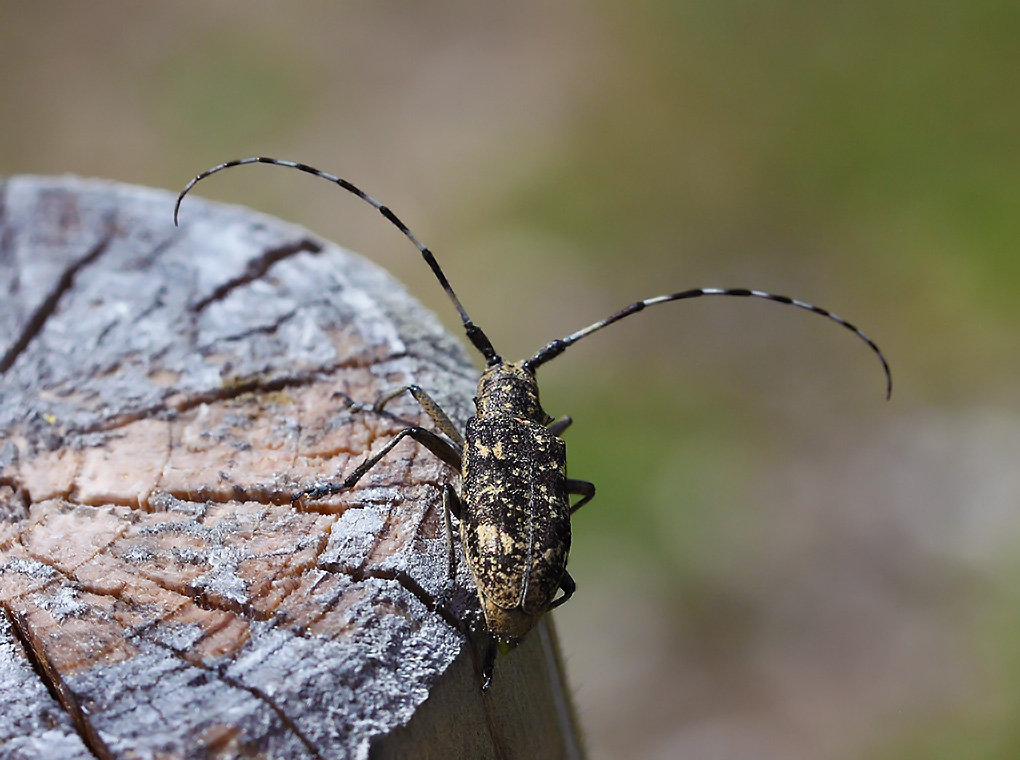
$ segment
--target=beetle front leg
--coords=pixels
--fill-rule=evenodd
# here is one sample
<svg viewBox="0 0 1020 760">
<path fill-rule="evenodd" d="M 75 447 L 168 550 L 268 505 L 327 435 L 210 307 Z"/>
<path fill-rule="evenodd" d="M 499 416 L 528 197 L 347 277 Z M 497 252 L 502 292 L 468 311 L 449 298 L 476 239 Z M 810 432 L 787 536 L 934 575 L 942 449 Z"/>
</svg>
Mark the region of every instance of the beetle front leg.
<svg viewBox="0 0 1020 760">
<path fill-rule="evenodd" d="M 566 489 L 569 494 L 580 495 L 583 497 L 570 507 L 570 514 L 572 514 L 594 497 L 596 489 L 594 484 L 586 481 L 568 478 L 566 481 Z"/>
<path fill-rule="evenodd" d="M 405 392 L 409 392 L 420 406 L 433 421 L 441 432 L 448 436 L 457 446 L 462 447 L 464 443 L 462 434 L 453 423 L 438 403 L 425 391 L 419 386 L 414 384 L 399 387 L 380 396 L 371 409 L 380 413 L 388 403 Z"/>
</svg>

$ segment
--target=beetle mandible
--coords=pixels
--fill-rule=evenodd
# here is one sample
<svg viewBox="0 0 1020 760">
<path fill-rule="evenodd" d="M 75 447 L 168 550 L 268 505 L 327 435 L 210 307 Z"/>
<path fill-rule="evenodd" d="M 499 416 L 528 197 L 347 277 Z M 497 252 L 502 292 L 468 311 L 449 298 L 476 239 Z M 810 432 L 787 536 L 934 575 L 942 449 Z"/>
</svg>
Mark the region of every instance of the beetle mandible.
<svg viewBox="0 0 1020 760">
<path fill-rule="evenodd" d="M 393 399 L 408 391 L 434 422 L 439 432 L 416 426 L 405 428 L 340 481 L 317 485 L 295 494 L 293 499 L 318 498 L 350 489 L 405 437 L 411 437 L 461 474 L 461 495 L 448 484 L 442 489 L 450 575 L 435 605 L 438 609 L 452 593 L 456 559 L 451 516 L 458 518 L 464 556 L 476 586 L 490 641 L 483 672 L 483 690 L 489 687 L 496 652 L 510 649 L 535 626 L 543 614 L 567 601 L 577 588 L 566 568 L 570 544 L 570 515 L 595 496 L 594 484 L 566 477 L 566 447 L 560 436 L 572 422 L 568 416 L 555 420 L 541 408 L 535 370 L 555 358 L 580 339 L 653 305 L 705 296 L 754 297 L 801 308 L 838 323 L 864 341 L 878 357 L 886 378 L 886 399 L 892 395 L 891 370 L 879 347 L 864 333 L 845 319 L 807 302 L 762 291 L 739 288 L 696 288 L 638 301 L 589 326 L 547 344 L 528 360 L 511 363 L 503 361 L 482 329 L 472 322 L 432 253 L 390 209 L 348 181 L 305 164 L 263 157 L 251 157 L 222 163 L 195 176 L 179 194 L 173 214 L 177 225 L 181 202 L 196 183 L 217 172 L 240 165 L 262 163 L 296 169 L 336 184 L 374 207 L 416 246 L 459 314 L 469 340 L 487 361 L 475 398 L 476 412 L 462 433 L 424 389 L 410 384 L 386 393 L 372 407 L 349 402 L 351 408 L 381 410 Z"/>
</svg>

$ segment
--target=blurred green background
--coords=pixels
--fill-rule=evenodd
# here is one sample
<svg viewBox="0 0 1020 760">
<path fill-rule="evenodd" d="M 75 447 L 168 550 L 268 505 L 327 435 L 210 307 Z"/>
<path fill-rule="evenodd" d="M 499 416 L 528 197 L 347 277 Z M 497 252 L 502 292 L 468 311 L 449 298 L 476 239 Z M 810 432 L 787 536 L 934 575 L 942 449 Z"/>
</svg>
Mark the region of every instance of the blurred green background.
<svg viewBox="0 0 1020 760">
<path fill-rule="evenodd" d="M 798 296 L 846 316 L 875 338 L 892 362 L 897 388 L 886 404 L 879 365 L 864 345 L 830 322 L 769 303 L 713 298 L 658 307 L 585 341 L 540 372 L 548 412 L 571 415 L 571 475 L 597 482 L 599 496 L 576 516 L 571 568 L 579 594 L 555 616 L 592 758 L 1020 758 L 1020 391 L 1020 256 L 1020 5 L 1014 1 L 836 3 L 715 1 L 338 3 L 57 1 L 0 3 L 0 173 L 72 173 L 175 189 L 212 163 L 256 153 L 304 161 L 348 177 L 391 205 L 435 251 L 467 307 L 505 356 L 516 359 L 639 298 L 697 286 L 750 286 Z M 413 249 L 372 211 L 311 177 L 251 166 L 207 181 L 200 194 L 247 205 L 302 224 L 385 265 L 459 334 L 453 311 Z"/>
</svg>

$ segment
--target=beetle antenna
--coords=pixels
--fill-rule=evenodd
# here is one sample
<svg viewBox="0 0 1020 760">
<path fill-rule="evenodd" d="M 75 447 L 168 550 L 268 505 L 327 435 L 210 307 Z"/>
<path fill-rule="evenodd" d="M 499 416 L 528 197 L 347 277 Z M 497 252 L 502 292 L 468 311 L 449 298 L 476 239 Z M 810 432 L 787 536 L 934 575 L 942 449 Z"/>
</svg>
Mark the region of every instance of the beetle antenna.
<svg viewBox="0 0 1020 760">
<path fill-rule="evenodd" d="M 889 366 L 883 354 L 874 341 L 854 325 L 842 318 L 824 309 L 809 303 L 788 297 L 755 290 L 737 289 L 704 288 L 690 290 L 648 299 L 636 302 L 608 317 L 561 339 L 552 341 L 524 363 L 525 368 L 532 372 L 539 366 L 558 356 L 570 346 L 585 337 L 611 324 L 643 310 L 646 307 L 668 302 L 707 296 L 731 296 L 760 298 L 787 305 L 791 305 L 814 313 L 831 320 L 849 330 L 866 343 L 876 355 L 881 363 L 886 379 L 886 398 L 890 399 L 892 390 L 892 378 Z"/>
<path fill-rule="evenodd" d="M 202 172 L 192 179 L 179 194 L 174 209 L 174 224 L 178 225 L 179 211 L 181 203 L 190 190 L 200 181 L 211 175 L 226 169 L 247 164 L 261 163 L 291 168 L 316 176 L 336 184 L 371 205 L 396 227 L 416 246 L 457 310 L 469 339 L 484 357 L 490 366 L 501 363 L 502 360 L 481 328 L 474 324 L 467 313 L 432 253 L 390 209 L 347 180 L 302 163 L 263 157 L 249 157 L 223 163 Z"/>
</svg>

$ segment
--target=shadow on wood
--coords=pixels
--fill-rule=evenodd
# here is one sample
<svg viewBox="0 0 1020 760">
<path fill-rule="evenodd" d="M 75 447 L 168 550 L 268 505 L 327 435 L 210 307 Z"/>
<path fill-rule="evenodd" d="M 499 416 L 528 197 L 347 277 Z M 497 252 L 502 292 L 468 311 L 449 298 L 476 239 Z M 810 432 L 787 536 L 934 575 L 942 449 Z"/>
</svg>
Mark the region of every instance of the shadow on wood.
<svg viewBox="0 0 1020 760">
<path fill-rule="evenodd" d="M 491 693 L 479 692 L 480 645 L 462 632 L 477 615 L 477 601 L 463 562 L 450 615 L 430 611 L 446 569 L 440 486 L 457 475 L 412 441 L 404 441 L 352 491 L 329 500 L 291 506 L 294 491 L 345 472 L 410 420 L 429 425 L 410 397 L 377 414 L 344 412 L 336 390 L 368 402 L 394 386 L 414 382 L 428 388 L 459 425 L 470 415 L 476 376 L 462 348 L 397 283 L 372 265 L 302 230 L 240 208 L 190 200 L 180 230 L 171 226 L 172 194 L 96 181 L 22 177 L 0 184 L 0 606 L 0 758 L 241 757 L 280 758 L 568 758 L 581 756 L 551 626 L 545 621 L 517 651 L 499 660 Z"/>
</svg>

